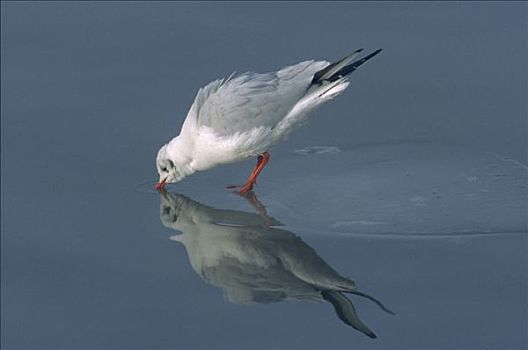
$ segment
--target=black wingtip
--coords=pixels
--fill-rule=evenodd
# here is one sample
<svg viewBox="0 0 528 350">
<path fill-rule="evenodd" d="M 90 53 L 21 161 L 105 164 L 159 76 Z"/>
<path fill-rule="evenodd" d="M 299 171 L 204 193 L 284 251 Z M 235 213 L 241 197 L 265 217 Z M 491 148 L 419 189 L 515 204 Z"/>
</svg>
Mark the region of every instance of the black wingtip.
<svg viewBox="0 0 528 350">
<path fill-rule="evenodd" d="M 335 81 L 344 77 L 350 74 L 354 71 L 360 66 L 382 51 L 382 49 L 379 49 L 367 55 L 362 58 L 351 63 L 341 68 L 341 69 L 330 76 L 327 76 L 329 71 L 330 71 L 337 65 L 342 63 L 345 59 L 349 59 L 356 56 L 356 55 L 364 50 L 361 48 L 353 52 L 353 53 L 338 61 L 329 65 L 323 69 L 315 73 L 311 83 L 321 85 L 324 81 L 331 82 Z"/>
<path fill-rule="evenodd" d="M 378 53 L 382 51 L 382 49 L 379 49 L 375 51 L 358 60 L 351 64 L 352 65 L 347 66 L 348 70 L 354 71 L 352 70 L 354 70 L 361 65 L 369 60 L 373 57 L 377 55 Z"/>
<path fill-rule="evenodd" d="M 366 58 L 363 59 L 367 60 L 373 57 L 382 51 L 382 49 L 378 49 L 368 55 L 364 57 Z"/>
</svg>

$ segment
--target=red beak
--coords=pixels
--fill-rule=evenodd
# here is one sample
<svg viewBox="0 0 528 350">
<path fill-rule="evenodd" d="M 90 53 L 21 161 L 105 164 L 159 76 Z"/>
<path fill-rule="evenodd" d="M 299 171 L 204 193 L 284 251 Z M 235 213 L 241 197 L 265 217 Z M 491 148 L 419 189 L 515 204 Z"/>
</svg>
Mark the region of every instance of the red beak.
<svg viewBox="0 0 528 350">
<path fill-rule="evenodd" d="M 163 180 L 155 185 L 155 188 L 158 190 L 164 190 L 166 185 L 166 182 L 167 178 L 164 178 Z"/>
</svg>

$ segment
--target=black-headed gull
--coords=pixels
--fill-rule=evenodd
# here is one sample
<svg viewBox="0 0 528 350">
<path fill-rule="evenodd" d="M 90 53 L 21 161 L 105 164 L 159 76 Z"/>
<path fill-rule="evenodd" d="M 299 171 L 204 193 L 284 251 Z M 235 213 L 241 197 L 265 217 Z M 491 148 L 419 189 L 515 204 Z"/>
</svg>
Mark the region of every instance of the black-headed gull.
<svg viewBox="0 0 528 350">
<path fill-rule="evenodd" d="M 362 48 L 334 63 L 310 60 L 286 67 L 276 72 L 260 74 L 256 73 L 246 73 L 224 79 L 215 80 L 199 90 L 183 124 L 179 135 L 160 148 L 156 162 L 159 180 L 155 188 L 163 189 L 167 183 L 176 183 L 195 172 L 209 169 L 219 165 L 237 162 L 258 156 L 257 164 L 244 185 L 238 191 L 244 193 L 252 189 L 259 174 L 268 162 L 270 157 L 268 150 L 283 139 L 291 132 L 305 123 L 307 115 L 319 106 L 340 94 L 349 86 L 348 76 L 358 67 L 381 51 L 377 50 L 354 62 Z"/>
</svg>

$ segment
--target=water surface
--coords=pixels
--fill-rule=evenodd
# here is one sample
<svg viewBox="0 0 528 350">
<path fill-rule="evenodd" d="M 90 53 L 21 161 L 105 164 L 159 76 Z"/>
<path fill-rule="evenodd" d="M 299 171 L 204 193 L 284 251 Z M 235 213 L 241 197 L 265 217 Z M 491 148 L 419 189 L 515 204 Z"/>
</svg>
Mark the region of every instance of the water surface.
<svg viewBox="0 0 528 350">
<path fill-rule="evenodd" d="M 85 3 L 2 3 L 2 142 L 1 340 L 3 349 L 163 349 L 484 349 L 526 349 L 527 287 L 526 7 L 525 3 L 329 4 Z M 176 133 L 198 88 L 213 79 L 246 70 L 268 71 L 309 58 L 335 59 L 359 47 L 385 50 L 355 73 L 347 93 L 316 112 L 309 124 L 271 152 L 271 162 L 263 173 L 253 198 L 242 198 L 224 189 L 224 185 L 242 183 L 253 165 L 253 160 L 194 175 L 161 195 L 151 188 L 156 179 L 154 157 L 160 145 Z M 383 304 L 392 314 L 372 300 L 352 292 L 354 287 Z"/>
</svg>

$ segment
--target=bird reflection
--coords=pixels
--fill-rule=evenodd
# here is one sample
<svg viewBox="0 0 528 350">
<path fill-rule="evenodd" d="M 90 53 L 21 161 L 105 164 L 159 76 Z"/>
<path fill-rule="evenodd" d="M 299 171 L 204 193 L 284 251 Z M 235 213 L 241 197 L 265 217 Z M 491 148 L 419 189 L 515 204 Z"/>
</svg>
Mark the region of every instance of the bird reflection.
<svg viewBox="0 0 528 350">
<path fill-rule="evenodd" d="M 208 282 L 223 289 L 226 297 L 229 301 L 236 304 L 269 303 L 285 300 L 327 301 L 332 304 L 338 317 L 346 324 L 372 338 L 377 337 L 359 318 L 354 306 L 344 293 L 351 293 L 371 300 L 387 313 L 393 313 L 374 298 L 357 290 L 355 284 L 351 279 L 341 276 L 320 257 L 317 252 L 296 235 L 288 231 L 274 227 L 282 224 L 268 216 L 263 205 L 259 202 L 254 193 L 250 192 L 245 196 L 258 212 L 252 213 L 234 210 L 218 209 L 204 205 L 180 194 L 163 192 L 161 194 L 160 217 L 164 226 L 182 233 L 170 238 L 183 244 L 188 254 L 189 260 L 195 272 Z"/>
</svg>

